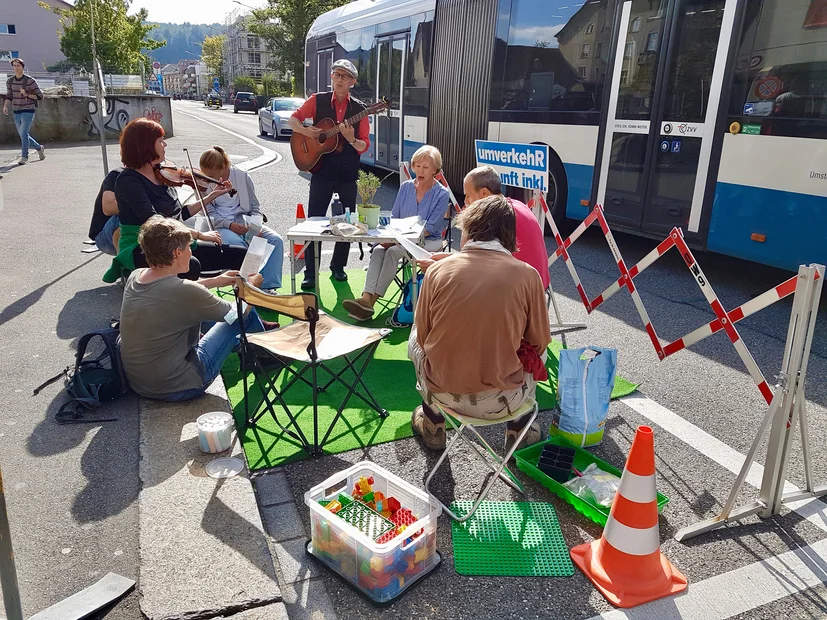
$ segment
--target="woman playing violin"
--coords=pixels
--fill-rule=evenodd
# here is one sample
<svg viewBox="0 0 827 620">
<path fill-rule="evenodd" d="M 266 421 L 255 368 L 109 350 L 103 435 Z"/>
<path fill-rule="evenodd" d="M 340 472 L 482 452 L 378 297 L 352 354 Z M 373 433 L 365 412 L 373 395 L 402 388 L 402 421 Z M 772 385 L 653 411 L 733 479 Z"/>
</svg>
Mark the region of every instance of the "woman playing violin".
<svg viewBox="0 0 827 620">
<path fill-rule="evenodd" d="M 159 123 L 145 118 L 139 118 L 130 122 L 121 133 L 120 140 L 121 157 L 124 167 L 115 184 L 115 195 L 118 203 L 121 231 L 118 254 L 103 279 L 107 282 L 114 282 L 125 273 L 148 265 L 137 241 L 139 227 L 152 216 L 157 214 L 183 221 L 189 219 L 203 209 L 205 205 L 232 190 L 231 184 L 225 183 L 194 203 L 182 206 L 175 190 L 164 184 L 164 180 L 157 175 L 156 166 L 165 160 L 165 131 Z M 197 280 L 203 270 L 209 272 L 239 268 L 246 253 L 246 248 L 234 246 L 221 246 L 222 240 L 218 232 L 200 232 L 193 230 L 192 237 L 198 243 L 194 246 L 189 271 L 179 277 L 186 279 Z"/>
</svg>

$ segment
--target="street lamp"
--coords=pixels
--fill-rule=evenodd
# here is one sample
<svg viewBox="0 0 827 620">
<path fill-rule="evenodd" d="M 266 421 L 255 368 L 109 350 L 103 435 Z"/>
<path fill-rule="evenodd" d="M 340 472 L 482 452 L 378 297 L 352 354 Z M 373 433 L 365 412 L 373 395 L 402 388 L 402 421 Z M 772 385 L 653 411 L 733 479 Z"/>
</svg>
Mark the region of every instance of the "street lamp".
<svg viewBox="0 0 827 620">
<path fill-rule="evenodd" d="M 255 8 L 243 3 L 238 0 L 233 0 L 234 3 L 249 9 L 252 10 L 259 10 Z"/>
</svg>

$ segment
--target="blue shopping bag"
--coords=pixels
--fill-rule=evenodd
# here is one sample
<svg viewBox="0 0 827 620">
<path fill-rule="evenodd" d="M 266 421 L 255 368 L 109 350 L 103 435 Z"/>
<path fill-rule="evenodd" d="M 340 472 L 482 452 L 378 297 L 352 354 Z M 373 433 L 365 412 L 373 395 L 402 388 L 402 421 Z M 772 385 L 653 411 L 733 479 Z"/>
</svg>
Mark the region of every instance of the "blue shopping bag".
<svg viewBox="0 0 827 620">
<path fill-rule="evenodd" d="M 617 354 L 617 350 L 597 347 L 584 347 L 577 349 L 565 349 L 560 352 L 558 375 L 558 404 L 560 411 L 559 418 L 553 421 L 551 431 L 564 437 L 573 443 L 582 447 L 597 445 L 602 441 L 605 422 L 608 414 L 609 404 L 615 381 Z"/>
</svg>

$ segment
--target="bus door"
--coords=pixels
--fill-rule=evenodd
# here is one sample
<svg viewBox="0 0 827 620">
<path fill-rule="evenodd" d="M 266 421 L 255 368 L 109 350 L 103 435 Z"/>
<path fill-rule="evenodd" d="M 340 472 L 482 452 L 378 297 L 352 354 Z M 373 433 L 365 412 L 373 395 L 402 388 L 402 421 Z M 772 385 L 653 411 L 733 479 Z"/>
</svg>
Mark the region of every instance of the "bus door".
<svg viewBox="0 0 827 620">
<path fill-rule="evenodd" d="M 718 169 L 712 153 L 726 61 L 734 20 L 736 0 L 619 0 L 616 13 L 618 37 L 610 83 L 610 98 L 605 114 L 605 128 L 598 139 L 602 144 L 598 179 L 597 202 L 602 204 L 611 221 L 625 228 L 660 234 L 678 225 L 690 236 L 699 231 L 705 191 L 710 171 Z"/>
<path fill-rule="evenodd" d="M 392 170 L 399 170 L 401 147 L 403 69 L 405 65 L 405 56 L 407 48 L 408 34 L 403 33 L 377 39 L 376 44 L 378 58 L 376 100 L 387 98 L 390 105 L 386 114 L 376 115 L 376 164 Z"/>
<path fill-rule="evenodd" d="M 317 52 L 317 88 L 316 92 L 325 92 L 332 91 L 332 78 L 331 78 L 334 49 L 326 49 Z"/>
</svg>

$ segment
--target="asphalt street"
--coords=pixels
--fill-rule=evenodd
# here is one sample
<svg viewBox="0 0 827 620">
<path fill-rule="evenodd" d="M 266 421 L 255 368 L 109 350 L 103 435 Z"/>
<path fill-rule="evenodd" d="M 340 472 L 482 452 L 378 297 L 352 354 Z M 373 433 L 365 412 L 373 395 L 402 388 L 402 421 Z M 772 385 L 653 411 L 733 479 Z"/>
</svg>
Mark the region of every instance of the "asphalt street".
<svg viewBox="0 0 827 620">
<path fill-rule="evenodd" d="M 26 616 L 49 606 L 113 571 L 138 580 L 138 444 L 137 401 L 131 396 L 105 409 L 100 415 L 118 417 L 116 422 L 58 427 L 51 418 L 64 399 L 59 383 L 32 397 L 31 389 L 72 362 L 76 338 L 117 316 L 122 289 L 100 282 L 106 258 L 80 253 L 102 173 L 97 143 L 49 147 L 47 160 L 13 167 L 14 149 L 0 148 L 0 261 L 0 386 L 6 402 L 0 421 L 0 459 L 9 505 L 13 539 Z M 618 349 L 618 374 L 641 386 L 635 398 L 611 404 L 605 439 L 594 453 L 621 468 L 638 424 L 654 427 L 659 490 L 671 499 L 660 518 L 662 550 L 690 580 L 689 596 L 710 596 L 706 613 L 693 615 L 675 604 L 664 612 L 644 611 L 627 617 L 666 618 L 820 618 L 827 615 L 827 555 L 819 544 L 827 539 L 827 509 L 821 501 L 765 521 L 756 517 L 680 544 L 672 538 L 678 529 L 719 512 L 734 480 L 733 463 L 748 452 L 766 405 L 727 338 L 722 333 L 659 362 L 628 293 L 622 292 L 587 316 L 562 260 L 552 268 L 552 279 L 565 321 L 586 321 L 588 330 L 568 336 L 569 346 L 599 345 Z M 558 579 L 470 577 L 455 573 L 449 520 L 441 516 L 437 543 L 445 561 L 433 574 L 388 609 L 375 609 L 323 569 L 308 568 L 326 588 L 339 618 L 589 618 L 612 610 L 581 573 Z M 293 167 L 287 141 L 259 136 L 257 115 L 207 108 L 196 102 L 173 102 L 175 137 L 169 140 L 168 157 L 177 162 L 187 147 L 194 157 L 212 144 L 223 145 L 236 163 L 262 155 L 261 146 L 278 154 L 273 162 L 251 172 L 270 226 L 283 235 L 294 222 L 296 203 L 306 203 L 310 178 Z M 715 317 L 681 259 L 673 250 L 635 280 L 661 342 L 672 341 Z M 371 459 L 420 487 L 437 457 L 414 438 L 286 466 L 285 470 L 307 529 L 303 493 L 326 477 L 362 459 Z M 699 252 L 696 256 L 724 306 L 729 310 L 788 278 L 792 274 L 750 263 Z M 807 396 L 813 470 L 819 483 L 827 479 L 827 386 L 827 336 L 823 302 L 808 375 Z M 791 303 L 787 299 L 737 324 L 740 333 L 770 383 L 780 368 Z M 617 278 L 617 270 L 601 232 L 594 228 L 572 246 L 571 256 L 587 291 L 593 297 Z M 483 479 L 469 452 L 460 451 L 435 483 L 439 498 L 471 497 Z M 528 500 L 549 502 L 555 507 L 569 548 L 600 535 L 600 529 L 526 477 Z M 658 242 L 617 233 L 618 248 L 631 266 Z M 136 592 L 101 617 L 128 620 L 141 618 Z M 818 577 L 807 583 L 784 555 L 778 567 L 771 558 L 794 551 Z M 787 477 L 794 485 L 803 486 L 800 446 L 796 441 Z M 395 174 L 385 180 L 376 201 L 389 209 L 399 185 Z M 758 585 L 756 571 L 770 565 L 780 591 Z M 490 500 L 521 500 L 501 483 L 494 485 Z M 755 487 L 746 484 L 739 500 L 746 503 L 758 495 Z M 365 265 L 353 248 L 348 268 Z M 110 163 L 117 161 L 117 144 L 108 148 Z M 499 430 L 486 433 L 499 446 Z M 764 463 L 763 447 L 756 461 Z"/>
</svg>

